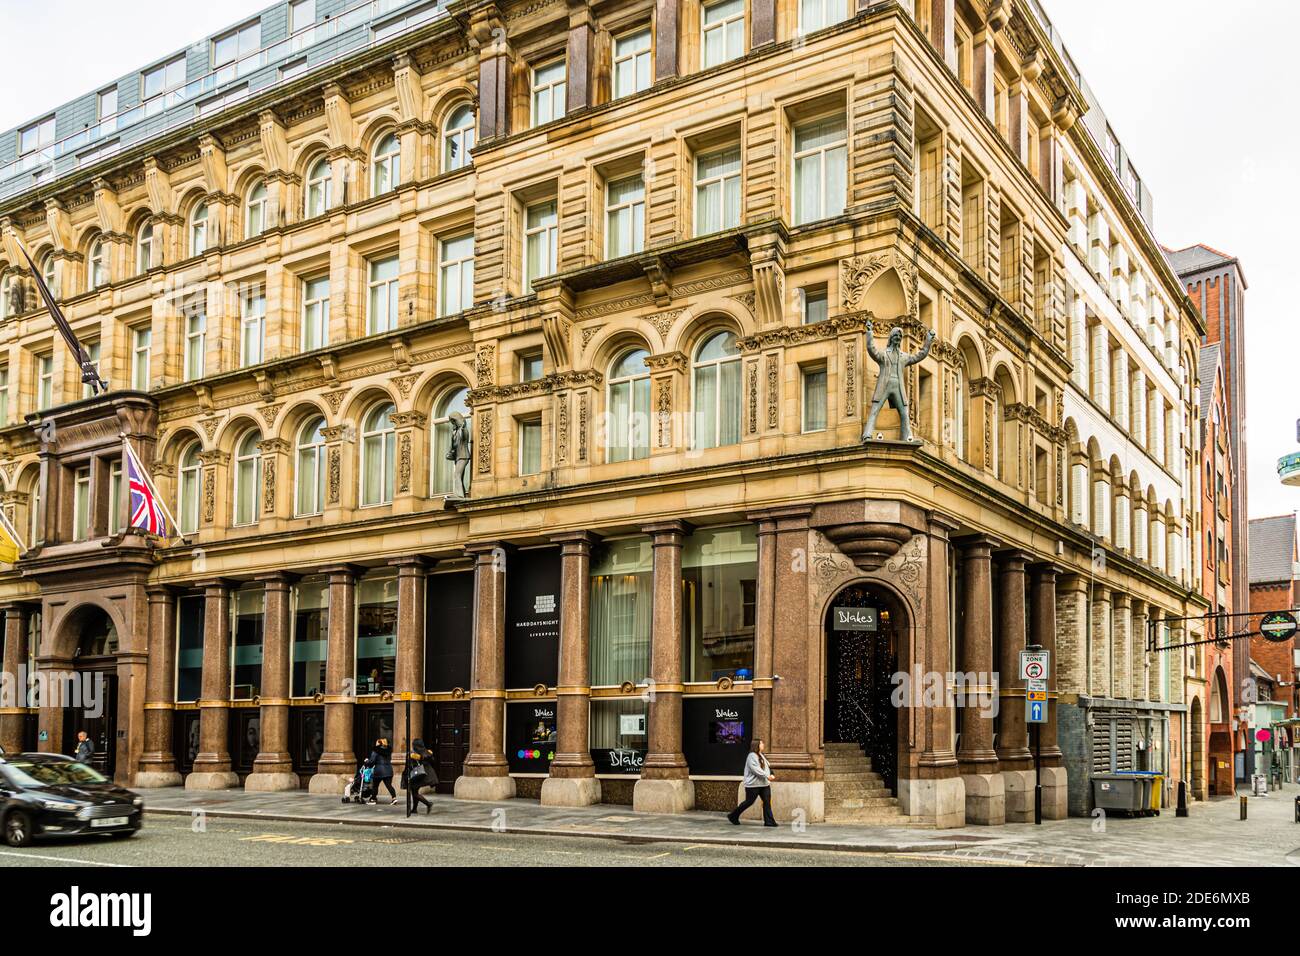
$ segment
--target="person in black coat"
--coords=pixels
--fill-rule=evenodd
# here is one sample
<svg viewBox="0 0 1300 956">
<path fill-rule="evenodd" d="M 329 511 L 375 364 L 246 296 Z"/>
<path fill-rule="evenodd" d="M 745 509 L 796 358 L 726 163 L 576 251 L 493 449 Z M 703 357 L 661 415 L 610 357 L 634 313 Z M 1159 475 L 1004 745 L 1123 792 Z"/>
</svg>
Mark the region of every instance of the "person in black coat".
<svg viewBox="0 0 1300 956">
<path fill-rule="evenodd" d="M 408 752 L 402 778 L 402 784 L 407 796 L 407 816 L 416 811 L 419 802 L 425 805 L 427 814 L 432 812 L 432 803 L 419 793 L 423 787 L 433 787 L 437 785 L 434 755 L 421 738 L 416 738 L 412 744 L 410 752 Z"/>
<path fill-rule="evenodd" d="M 391 758 L 393 749 L 386 738 L 378 738 L 370 755 L 370 759 L 374 768 L 374 794 L 378 796 L 380 784 L 386 787 L 391 798 L 390 805 L 395 805 L 397 801 L 396 793 L 392 783 L 393 769 Z M 372 797 L 370 802 L 374 803 L 376 799 Z"/>
</svg>

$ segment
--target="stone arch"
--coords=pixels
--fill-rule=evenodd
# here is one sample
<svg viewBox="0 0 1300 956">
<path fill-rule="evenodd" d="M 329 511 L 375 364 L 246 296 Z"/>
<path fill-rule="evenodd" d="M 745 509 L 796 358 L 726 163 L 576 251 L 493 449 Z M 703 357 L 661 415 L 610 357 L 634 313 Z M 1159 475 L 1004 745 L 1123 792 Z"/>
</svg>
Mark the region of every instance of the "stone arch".
<svg viewBox="0 0 1300 956">
<path fill-rule="evenodd" d="M 100 613 L 105 614 L 115 630 L 119 643 L 119 652 L 126 649 L 125 645 L 130 641 L 130 626 L 122 607 L 98 593 L 92 592 L 83 595 L 75 605 L 67 606 L 44 626 L 42 654 L 68 659 L 76 658 L 81 636 L 81 630 L 92 617 Z"/>
<path fill-rule="evenodd" d="M 212 447 L 228 453 L 232 453 L 235 445 L 245 432 L 250 428 L 264 434 L 266 430 L 264 424 L 260 422 L 250 414 L 240 413 L 233 416 L 221 425 L 212 443 Z"/>
<path fill-rule="evenodd" d="M 401 407 L 396 397 L 386 387 L 375 384 L 371 384 L 362 388 L 355 394 L 349 397 L 337 418 L 336 424 L 351 424 L 359 428 L 361 419 L 376 404 L 383 401 L 393 404 L 397 408 Z"/>
<path fill-rule="evenodd" d="M 429 98 L 425 114 L 422 118 L 435 129 L 439 144 L 441 144 L 443 125 L 452 112 L 462 104 L 469 104 L 477 117 L 476 94 L 470 87 L 462 83 L 454 85 Z"/>
<path fill-rule="evenodd" d="M 637 348 L 645 349 L 649 354 L 654 354 L 654 348 L 644 329 L 632 327 L 623 327 L 608 330 L 592 341 L 589 352 L 589 367 L 607 378 L 609 368 L 613 362 L 628 351 Z"/>
<path fill-rule="evenodd" d="M 358 135 L 358 146 L 363 153 L 365 158 L 366 169 L 369 170 L 374 149 L 384 135 L 395 130 L 400 123 L 400 118 L 394 110 L 386 109 L 378 112 L 361 124 Z"/>
<path fill-rule="evenodd" d="M 675 322 L 664 343 L 666 351 L 681 351 L 691 360 L 694 351 L 710 332 L 725 327 L 734 332 L 738 338 L 743 338 L 754 330 L 754 318 L 734 302 L 716 295 L 685 309 Z"/>
<path fill-rule="evenodd" d="M 155 450 L 155 459 L 174 466 L 178 465 L 180 456 L 185 449 L 196 440 L 199 444 L 200 450 L 204 449 L 203 437 L 198 430 L 187 426 L 183 426 L 165 437 L 161 447 Z"/>
<path fill-rule="evenodd" d="M 444 367 L 432 371 L 419 381 L 412 391 L 412 409 L 432 418 L 434 407 L 443 395 L 454 388 L 467 388 L 472 390 L 473 386 L 466 374 L 454 367 Z"/>
<path fill-rule="evenodd" d="M 310 168 L 332 148 L 323 133 L 312 137 L 295 147 L 296 158 L 292 165 L 293 171 L 305 186 Z"/>
<path fill-rule="evenodd" d="M 296 441 L 297 433 L 307 420 L 316 416 L 324 417 L 326 425 L 330 425 L 330 416 L 327 408 L 317 401 L 309 399 L 303 399 L 290 406 L 280 417 L 277 426 L 269 436 L 283 440 L 293 447 Z"/>
</svg>

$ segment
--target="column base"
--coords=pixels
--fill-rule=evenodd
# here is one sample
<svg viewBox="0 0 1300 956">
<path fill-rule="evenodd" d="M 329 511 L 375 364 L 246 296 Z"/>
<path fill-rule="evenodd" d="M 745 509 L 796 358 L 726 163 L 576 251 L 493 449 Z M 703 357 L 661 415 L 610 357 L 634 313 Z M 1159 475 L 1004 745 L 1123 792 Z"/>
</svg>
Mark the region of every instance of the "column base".
<svg viewBox="0 0 1300 956">
<path fill-rule="evenodd" d="M 131 786 L 141 788 L 157 788 L 183 786 L 185 780 L 180 773 L 173 771 L 140 771 L 135 774 Z"/>
<path fill-rule="evenodd" d="M 771 784 L 771 801 L 773 817 L 780 823 L 819 823 L 825 820 L 825 781 L 804 781 L 786 782 L 778 781 Z M 742 820 L 762 821 L 762 802 L 758 800 L 740 816 Z M 745 798 L 745 792 L 743 782 L 737 785 L 737 804 Z"/>
<path fill-rule="evenodd" d="M 1032 823 L 1034 819 L 1035 775 L 1032 770 L 1001 771 L 1005 797 L 1005 823 Z"/>
<path fill-rule="evenodd" d="M 568 778 L 548 777 L 542 784 L 540 798 L 541 805 L 546 806 L 575 807 L 595 805 L 601 803 L 601 782 L 594 777 L 572 777 Z"/>
<path fill-rule="evenodd" d="M 962 775 L 965 791 L 965 815 L 967 825 L 981 825 L 1000 826 L 1006 823 L 1004 782 L 1001 773 L 975 773 Z"/>
<path fill-rule="evenodd" d="M 308 792 L 313 794 L 334 795 L 341 795 L 347 786 L 354 778 L 354 774 L 341 774 L 329 772 L 318 772 L 312 776 L 308 783 Z"/>
<path fill-rule="evenodd" d="M 903 778 L 898 780 L 898 796 L 906 814 L 938 828 L 960 828 L 966 824 L 966 792 L 963 777 L 955 776 L 936 779 L 911 779 Z"/>
<path fill-rule="evenodd" d="M 246 778 L 244 787 L 246 791 L 272 792 L 296 790 L 300 788 L 300 781 L 297 774 L 290 772 L 254 772 Z"/>
<path fill-rule="evenodd" d="M 1068 776 L 1066 768 L 1062 767 L 1042 768 L 1042 814 L 1044 819 L 1063 820 L 1068 817 Z"/>
<path fill-rule="evenodd" d="M 516 795 L 516 781 L 508 775 L 492 776 L 474 776 L 462 775 L 455 780 L 453 796 L 458 799 L 492 802 L 513 799 Z"/>
<path fill-rule="evenodd" d="M 642 778 L 635 783 L 633 793 L 633 810 L 637 812 L 669 814 L 686 812 L 695 808 L 695 790 L 693 781 L 687 778 L 667 779 L 648 779 Z"/>
<path fill-rule="evenodd" d="M 195 771 L 186 775 L 184 785 L 186 790 L 219 790 L 237 788 L 239 784 L 238 774 L 232 771 Z"/>
</svg>

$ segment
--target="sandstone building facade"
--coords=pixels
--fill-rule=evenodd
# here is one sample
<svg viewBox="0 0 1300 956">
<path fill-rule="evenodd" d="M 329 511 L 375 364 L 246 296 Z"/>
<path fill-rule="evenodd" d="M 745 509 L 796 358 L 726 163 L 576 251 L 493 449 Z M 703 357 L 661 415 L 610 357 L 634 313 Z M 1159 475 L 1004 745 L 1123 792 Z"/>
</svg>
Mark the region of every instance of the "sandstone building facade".
<svg viewBox="0 0 1300 956">
<path fill-rule="evenodd" d="M 730 805 L 748 740 L 763 737 L 776 770 L 780 817 L 994 823 L 1032 818 L 1033 762 L 1016 659 L 1027 642 L 1054 651 L 1050 706 L 1040 741 L 1046 815 L 1086 809 L 1090 771 L 1178 767 L 1183 658 L 1148 651 L 1148 625 L 1199 613 L 1196 400 L 1200 320 L 1150 233 L 1151 204 L 1045 15 L 1033 3 L 796 0 L 286 3 L 68 108 L 0 138 L 1 283 L 0 495 L 32 547 L 1 579 L 5 672 L 100 674 L 112 700 L 91 733 L 110 772 L 135 784 L 337 790 L 378 735 L 430 741 L 445 789 L 470 800 L 530 796 L 561 806 L 602 801 L 670 811 Z M 880 418 L 881 441 L 860 442 L 875 371 L 866 349 L 867 320 L 879 338 L 898 325 L 911 352 L 936 330 L 932 353 L 906 373 L 916 443 L 898 442 L 898 416 Z M 31 250 L 113 390 L 88 398 L 32 289 L 17 243 Z M 129 529 L 121 456 L 123 435 L 149 466 L 185 537 L 158 542 Z M 4 746 L 56 746 L 86 717 L 50 702 L 0 713 Z M 857 744 L 885 794 L 844 794 L 826 771 L 826 745 Z M 470 424 L 469 495 L 457 498 L 448 454 L 454 413 Z M 941 699 L 890 701 L 896 672 L 941 676 Z M 1002 707 L 955 706 L 946 693 L 961 684 Z M 82 114 L 108 107 L 82 143 Z"/>
</svg>

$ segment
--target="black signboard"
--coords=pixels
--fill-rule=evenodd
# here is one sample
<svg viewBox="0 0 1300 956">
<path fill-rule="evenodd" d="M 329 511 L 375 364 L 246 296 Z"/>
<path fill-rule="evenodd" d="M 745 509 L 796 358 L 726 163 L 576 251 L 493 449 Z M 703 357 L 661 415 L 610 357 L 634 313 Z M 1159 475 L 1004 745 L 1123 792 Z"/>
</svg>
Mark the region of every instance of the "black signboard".
<svg viewBox="0 0 1300 956">
<path fill-rule="evenodd" d="M 559 636 L 561 610 L 559 606 L 561 575 L 560 549 L 548 547 L 514 552 L 507 557 L 506 585 L 505 656 L 505 686 L 512 689 L 531 688 L 539 684 L 555 686 L 557 679 Z"/>
<path fill-rule="evenodd" d="M 1275 611 L 1263 614 L 1260 624 L 1260 632 L 1263 637 L 1271 642 L 1278 643 L 1284 643 L 1290 640 L 1295 634 L 1297 630 L 1297 621 L 1295 615 L 1288 611 Z"/>
<path fill-rule="evenodd" d="M 425 658 L 425 690 L 431 692 L 448 692 L 458 687 L 467 690 L 471 687 L 471 663 L 473 638 L 474 571 L 429 575 L 426 586 Z"/>
<path fill-rule="evenodd" d="M 683 749 L 691 774 L 707 776 L 741 776 L 752 738 L 753 700 L 752 696 L 727 696 L 723 697 L 687 697 L 683 699 Z"/>
<path fill-rule="evenodd" d="M 516 773 L 547 773 L 555 752 L 556 742 L 556 717 L 557 709 L 555 701 L 510 702 L 506 708 L 506 755 L 510 771 Z"/>
<path fill-rule="evenodd" d="M 590 752 L 597 774 L 636 776 L 640 774 L 648 748 L 648 702 L 636 700 L 614 702 L 592 702 L 592 738 L 614 746 L 592 747 Z"/>
</svg>

